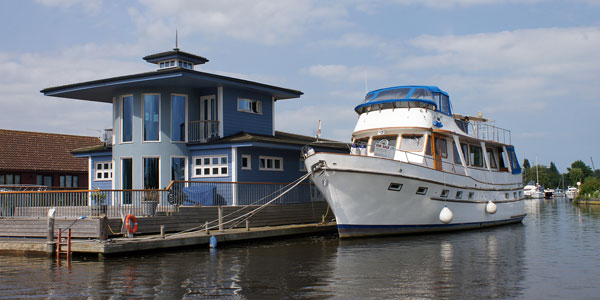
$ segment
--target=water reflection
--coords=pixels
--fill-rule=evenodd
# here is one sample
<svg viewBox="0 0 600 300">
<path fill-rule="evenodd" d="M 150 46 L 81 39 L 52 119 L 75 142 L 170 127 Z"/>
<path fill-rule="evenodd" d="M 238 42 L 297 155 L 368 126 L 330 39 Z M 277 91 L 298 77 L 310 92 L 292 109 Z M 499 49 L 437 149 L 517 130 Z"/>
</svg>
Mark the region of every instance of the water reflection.
<svg viewBox="0 0 600 300">
<path fill-rule="evenodd" d="M 452 233 L 370 239 L 340 240 L 334 235 L 298 238 L 231 245 L 211 251 L 206 247 L 161 253 L 116 257 L 101 261 L 76 257 L 70 266 L 43 257 L 0 256 L 0 298 L 81 298 L 242 299 L 529 299 L 594 298 L 599 292 L 596 281 L 600 276 L 600 259 L 597 253 L 597 238 L 600 231 L 600 206 L 578 206 L 562 200 L 528 200 L 525 204 L 527 214 L 524 223 L 490 229 Z"/>
</svg>

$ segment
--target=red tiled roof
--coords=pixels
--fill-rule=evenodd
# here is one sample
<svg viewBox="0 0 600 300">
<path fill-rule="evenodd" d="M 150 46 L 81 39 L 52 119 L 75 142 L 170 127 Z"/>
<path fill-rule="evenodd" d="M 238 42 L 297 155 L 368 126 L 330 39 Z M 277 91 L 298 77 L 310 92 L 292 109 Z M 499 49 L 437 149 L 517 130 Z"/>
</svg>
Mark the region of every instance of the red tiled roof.
<svg viewBox="0 0 600 300">
<path fill-rule="evenodd" d="M 94 137 L 32 132 L 5 130 L 0 129 L 0 170 L 10 171 L 61 171 L 86 172 L 88 165 L 86 158 L 76 158 L 71 155 L 71 150 L 103 144 L 98 138 Z"/>
</svg>

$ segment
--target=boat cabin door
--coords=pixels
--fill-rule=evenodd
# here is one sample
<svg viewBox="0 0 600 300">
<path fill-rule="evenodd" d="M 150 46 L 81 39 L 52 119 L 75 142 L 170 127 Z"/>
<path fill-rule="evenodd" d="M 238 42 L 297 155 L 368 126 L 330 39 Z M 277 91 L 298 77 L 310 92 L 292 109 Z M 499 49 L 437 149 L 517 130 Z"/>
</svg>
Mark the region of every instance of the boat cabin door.
<svg viewBox="0 0 600 300">
<path fill-rule="evenodd" d="M 442 152 L 440 148 L 441 144 L 439 140 L 440 139 L 441 139 L 439 136 L 432 132 L 431 135 L 431 147 L 434 164 L 434 169 L 440 171 L 442 170 L 442 161 L 441 152 Z"/>
</svg>

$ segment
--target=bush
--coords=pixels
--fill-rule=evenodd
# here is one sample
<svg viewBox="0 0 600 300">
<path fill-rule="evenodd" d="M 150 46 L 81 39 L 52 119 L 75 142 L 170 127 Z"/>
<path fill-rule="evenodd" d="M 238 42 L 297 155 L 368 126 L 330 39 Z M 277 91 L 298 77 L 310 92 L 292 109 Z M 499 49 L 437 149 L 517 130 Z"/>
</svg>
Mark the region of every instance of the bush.
<svg viewBox="0 0 600 300">
<path fill-rule="evenodd" d="M 593 198 L 598 198 L 599 194 L 598 190 L 600 189 L 600 179 L 591 176 L 586 178 L 580 188 L 580 194 L 581 198 L 583 198 L 588 199 L 589 195 Z"/>
</svg>

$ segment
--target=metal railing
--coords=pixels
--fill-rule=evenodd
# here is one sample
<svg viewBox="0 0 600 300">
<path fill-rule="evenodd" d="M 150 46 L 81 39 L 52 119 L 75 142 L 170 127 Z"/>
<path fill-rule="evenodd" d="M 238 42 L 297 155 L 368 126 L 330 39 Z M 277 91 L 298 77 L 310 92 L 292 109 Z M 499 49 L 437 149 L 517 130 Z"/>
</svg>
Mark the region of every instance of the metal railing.
<svg viewBox="0 0 600 300">
<path fill-rule="evenodd" d="M 165 215 L 170 212 L 176 211 L 178 206 L 256 205 L 263 204 L 283 193 L 288 188 L 288 184 L 282 183 L 248 183 L 177 181 L 170 184 L 168 189 L 160 190 L 90 190 L 64 191 L 0 191 L 0 218 L 42 218 L 46 216 L 49 208 L 56 207 L 56 217 L 84 217 L 106 216 L 112 218 L 120 218 L 128 214 L 133 214 L 137 216 L 148 216 Z M 325 201 L 314 186 L 309 183 L 302 183 L 279 199 L 273 204 L 286 204 Z"/>
<path fill-rule="evenodd" d="M 190 121 L 188 125 L 188 142 L 206 142 L 212 139 L 218 138 L 219 134 L 219 121 L 211 120 L 206 120 L 202 121 Z"/>
<path fill-rule="evenodd" d="M 492 141 L 505 144 L 511 145 L 511 132 L 512 131 L 498 127 L 488 123 L 478 122 L 471 121 L 473 122 L 469 122 L 469 126 L 473 129 L 469 135 L 475 138 L 480 139 L 486 141 Z"/>
</svg>

